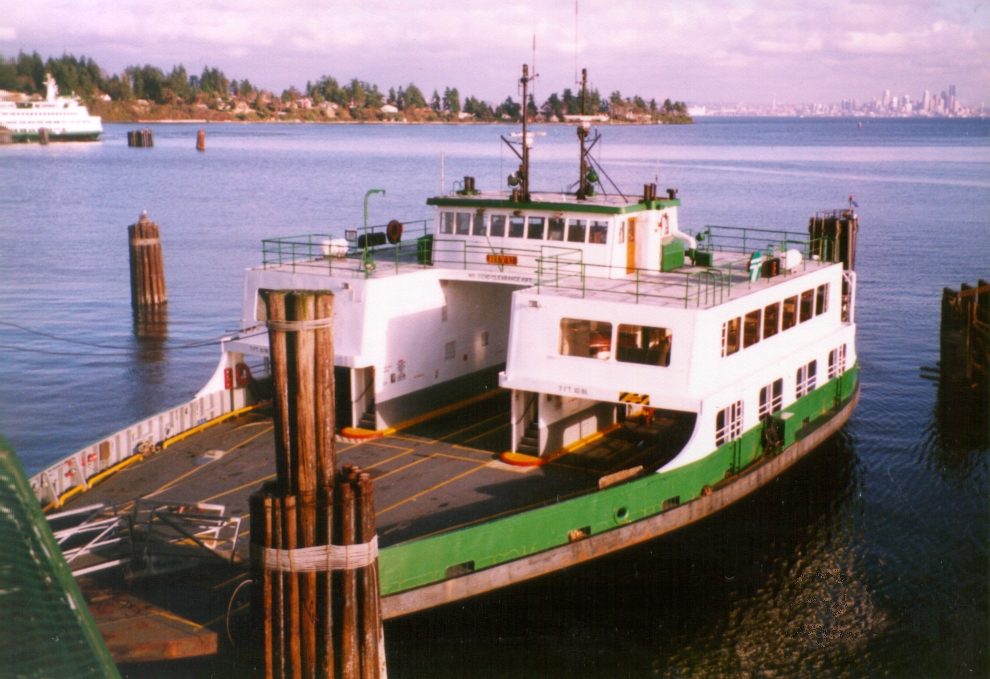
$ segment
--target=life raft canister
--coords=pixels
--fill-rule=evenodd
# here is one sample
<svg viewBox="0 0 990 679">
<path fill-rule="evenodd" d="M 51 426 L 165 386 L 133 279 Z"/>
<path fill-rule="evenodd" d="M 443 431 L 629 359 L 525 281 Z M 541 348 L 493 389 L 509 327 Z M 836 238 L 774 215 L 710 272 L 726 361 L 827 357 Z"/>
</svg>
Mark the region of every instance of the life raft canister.
<svg viewBox="0 0 990 679">
<path fill-rule="evenodd" d="M 397 220 L 391 220 L 387 226 L 387 239 L 390 244 L 398 244 L 401 240 L 403 225 Z"/>
<path fill-rule="evenodd" d="M 250 369 L 248 365 L 242 362 L 237 364 L 235 369 L 236 383 L 237 387 L 242 387 L 246 386 L 250 383 L 252 378 Z"/>
</svg>

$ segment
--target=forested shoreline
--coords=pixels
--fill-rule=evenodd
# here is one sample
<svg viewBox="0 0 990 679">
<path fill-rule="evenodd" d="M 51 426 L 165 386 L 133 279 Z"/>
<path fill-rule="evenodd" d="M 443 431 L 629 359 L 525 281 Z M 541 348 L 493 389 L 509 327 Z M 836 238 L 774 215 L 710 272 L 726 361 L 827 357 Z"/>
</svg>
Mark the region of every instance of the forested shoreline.
<svg viewBox="0 0 990 679">
<path fill-rule="evenodd" d="M 457 87 L 446 87 L 442 93 L 435 89 L 429 97 L 413 83 L 380 89 L 378 85 L 355 78 L 344 82 L 326 74 L 298 89 L 293 85 L 279 95 L 254 85 L 247 79 L 228 78 L 219 68 L 206 67 L 200 75 L 190 74 L 181 63 L 167 72 L 154 65 L 129 66 L 118 74 L 109 74 L 91 58 L 66 55 L 44 59 L 37 53 L 20 52 L 16 58 L 0 55 L 0 89 L 26 97 L 44 96 L 46 73 L 52 73 L 62 95 L 75 94 L 106 122 L 185 120 L 264 122 L 292 121 L 307 122 L 495 122 L 520 120 L 523 103 L 509 98 L 495 105 L 472 96 L 462 97 Z M 581 93 L 566 89 L 538 103 L 531 94 L 527 103 L 528 118 L 538 122 L 563 122 L 565 116 L 581 114 L 607 116 L 611 121 L 637 123 L 690 123 L 684 102 L 646 100 L 641 96 L 624 97 L 618 90 L 605 97 L 596 88 L 588 91 L 582 108 Z"/>
</svg>

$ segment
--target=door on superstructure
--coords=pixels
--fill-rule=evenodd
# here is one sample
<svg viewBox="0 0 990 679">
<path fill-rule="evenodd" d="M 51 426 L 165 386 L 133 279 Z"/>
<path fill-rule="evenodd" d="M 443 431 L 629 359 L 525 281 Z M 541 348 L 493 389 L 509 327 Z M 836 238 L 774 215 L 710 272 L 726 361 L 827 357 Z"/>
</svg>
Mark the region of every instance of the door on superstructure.
<svg viewBox="0 0 990 679">
<path fill-rule="evenodd" d="M 631 217 L 628 221 L 626 257 L 626 274 L 634 273 L 636 266 L 636 219 Z"/>
</svg>

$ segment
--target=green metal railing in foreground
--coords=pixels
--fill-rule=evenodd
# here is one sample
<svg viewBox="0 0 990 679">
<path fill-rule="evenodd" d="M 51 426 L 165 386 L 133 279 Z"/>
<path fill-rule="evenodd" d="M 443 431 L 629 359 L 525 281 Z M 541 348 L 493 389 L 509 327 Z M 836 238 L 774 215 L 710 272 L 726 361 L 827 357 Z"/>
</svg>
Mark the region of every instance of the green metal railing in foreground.
<svg viewBox="0 0 990 679">
<path fill-rule="evenodd" d="M 8 445 L 0 437 L 0 546 L 3 556 L 3 566 L 0 572 L 0 643 L 15 652 L 3 653 L 4 665 L 0 671 L 3 676 L 56 678 L 61 677 L 119 679 L 119 674 L 36 498 L 17 458 Z"/>
</svg>

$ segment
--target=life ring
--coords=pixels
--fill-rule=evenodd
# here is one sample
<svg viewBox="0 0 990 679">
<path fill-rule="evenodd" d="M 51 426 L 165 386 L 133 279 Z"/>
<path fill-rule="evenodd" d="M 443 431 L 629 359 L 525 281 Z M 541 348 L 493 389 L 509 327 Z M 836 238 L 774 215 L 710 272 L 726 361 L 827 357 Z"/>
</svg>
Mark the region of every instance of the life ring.
<svg viewBox="0 0 990 679">
<path fill-rule="evenodd" d="M 237 364 L 235 369 L 236 385 L 240 387 L 248 386 L 251 381 L 251 372 L 249 366 L 243 362 Z"/>
<path fill-rule="evenodd" d="M 388 223 L 386 235 L 389 243 L 394 245 L 401 241 L 403 226 L 398 220 L 393 220 Z"/>
</svg>

